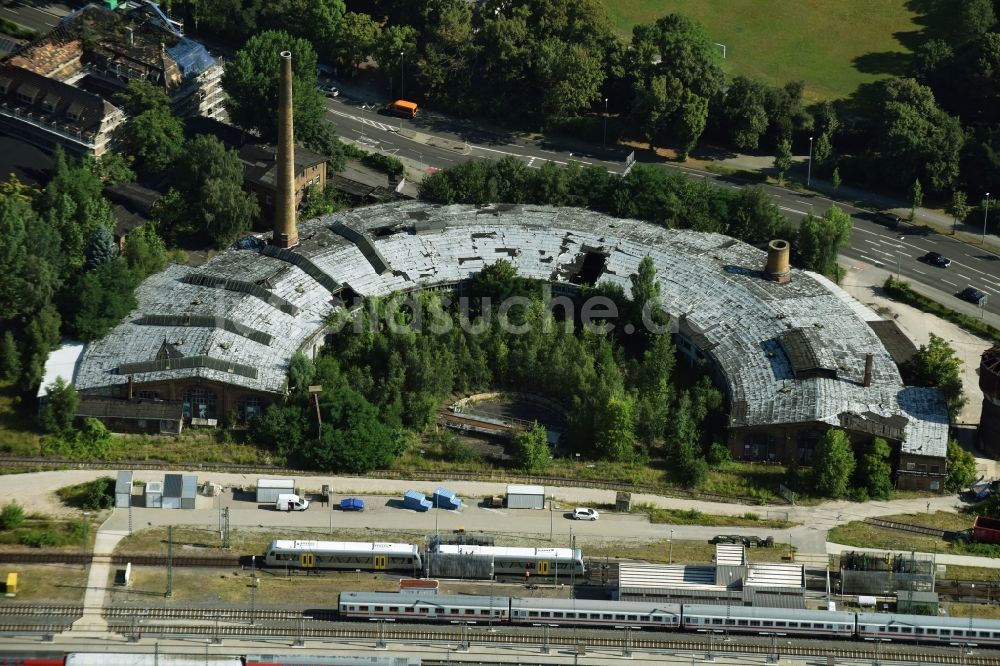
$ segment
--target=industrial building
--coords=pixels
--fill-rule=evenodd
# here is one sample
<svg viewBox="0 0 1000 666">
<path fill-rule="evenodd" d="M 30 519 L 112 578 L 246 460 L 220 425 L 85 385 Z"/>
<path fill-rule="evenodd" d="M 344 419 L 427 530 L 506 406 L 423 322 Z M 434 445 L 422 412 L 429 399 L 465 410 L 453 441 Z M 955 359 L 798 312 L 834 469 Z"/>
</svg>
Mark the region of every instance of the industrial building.
<svg viewBox="0 0 1000 666">
<path fill-rule="evenodd" d="M 658 601 L 674 603 L 727 604 L 738 606 L 760 606 L 794 608 L 804 608 L 805 578 L 802 564 L 765 562 L 749 563 L 745 547 L 741 544 L 716 544 L 715 565 L 665 565 L 626 563 L 619 563 L 617 599 L 629 601 Z"/>
<path fill-rule="evenodd" d="M 679 352 L 691 360 L 704 362 L 725 392 L 729 408 L 728 445 L 736 459 L 807 463 L 826 429 L 843 427 L 858 446 L 881 436 L 893 445 L 897 487 L 941 490 L 946 473 L 947 415 L 944 400 L 937 389 L 904 386 L 897 364 L 880 337 L 886 333 L 881 318 L 824 277 L 789 267 L 789 243 L 774 240 L 766 252 L 723 235 L 666 228 L 586 210 L 527 205 L 439 206 L 416 202 L 384 204 L 296 223 L 295 150 L 292 128 L 291 53 L 275 54 L 281 73 L 274 229 L 270 235 L 247 237 L 198 268 L 175 265 L 147 279 L 137 290 L 138 308 L 104 338 L 86 346 L 73 380 L 81 394 L 123 401 L 125 409 L 138 401 L 180 402 L 182 419 L 191 425 L 214 426 L 230 416 L 246 421 L 285 395 L 287 369 L 295 352 L 314 356 L 325 339 L 327 316 L 360 298 L 429 289 L 453 289 L 498 259 L 510 261 L 522 276 L 548 281 L 557 295 L 606 280 L 630 292 L 630 277 L 647 255 L 656 266 L 662 306 L 671 316 Z"/>
<path fill-rule="evenodd" d="M 135 80 L 145 81 L 164 90 L 178 116 L 201 115 L 214 117 L 223 111 L 224 94 L 221 87 L 222 67 L 201 44 L 182 35 L 177 23 L 168 19 L 153 2 L 115 11 L 91 3 L 65 17 L 53 31 L 12 52 L 0 65 L 0 132 L 24 140 L 48 152 L 61 145 L 68 154 L 100 156 L 111 148 L 112 134 L 126 117 L 113 98 Z"/>
</svg>

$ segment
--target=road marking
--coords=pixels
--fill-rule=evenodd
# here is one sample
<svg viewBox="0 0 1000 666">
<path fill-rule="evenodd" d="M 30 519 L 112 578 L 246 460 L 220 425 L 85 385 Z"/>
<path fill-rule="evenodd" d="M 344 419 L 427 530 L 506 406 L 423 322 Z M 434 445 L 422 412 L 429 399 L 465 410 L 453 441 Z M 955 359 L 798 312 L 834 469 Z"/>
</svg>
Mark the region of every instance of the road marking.
<svg viewBox="0 0 1000 666">
<path fill-rule="evenodd" d="M 807 212 L 794 209 L 783 206 L 779 206 L 779 209 L 791 212 L 802 215 L 807 215 L 808 213 Z"/>
<path fill-rule="evenodd" d="M 957 287 L 958 285 L 954 283 L 947 280 L 941 279 L 940 281 L 944 283 L 948 284 L 954 287 Z"/>
<path fill-rule="evenodd" d="M 872 264 L 880 265 L 882 264 L 881 260 L 871 258 L 861 253 L 860 257 L 868 261 L 874 263 Z"/>
<path fill-rule="evenodd" d="M 805 202 L 800 200 L 793 200 L 797 203 L 807 206 L 813 206 L 813 204 L 809 202 Z"/>
<path fill-rule="evenodd" d="M 911 269 L 914 270 L 912 271 L 921 275 L 925 275 L 927 274 L 922 271 L 921 271 L 918 269 Z"/>
</svg>

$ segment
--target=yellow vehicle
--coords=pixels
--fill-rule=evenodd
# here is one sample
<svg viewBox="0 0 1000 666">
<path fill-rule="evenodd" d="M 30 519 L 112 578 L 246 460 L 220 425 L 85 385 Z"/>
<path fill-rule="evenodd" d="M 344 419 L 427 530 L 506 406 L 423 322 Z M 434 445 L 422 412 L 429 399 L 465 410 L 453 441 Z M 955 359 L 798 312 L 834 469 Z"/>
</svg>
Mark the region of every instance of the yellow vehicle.
<svg viewBox="0 0 1000 666">
<path fill-rule="evenodd" d="M 415 118 L 418 108 L 417 104 L 412 102 L 399 99 L 385 106 L 385 111 L 390 114 L 397 115 L 409 118 Z"/>
</svg>

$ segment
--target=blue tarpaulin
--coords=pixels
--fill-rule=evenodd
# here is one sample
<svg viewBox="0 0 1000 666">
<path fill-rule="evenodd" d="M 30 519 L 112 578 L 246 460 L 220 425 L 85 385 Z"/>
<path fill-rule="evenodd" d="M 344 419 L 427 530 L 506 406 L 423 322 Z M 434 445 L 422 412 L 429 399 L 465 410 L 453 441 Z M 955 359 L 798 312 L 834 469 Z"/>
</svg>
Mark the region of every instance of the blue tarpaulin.
<svg viewBox="0 0 1000 666">
<path fill-rule="evenodd" d="M 409 490 L 404 493 L 403 502 L 405 508 L 407 508 L 418 511 L 427 511 L 433 506 L 431 501 L 427 499 L 424 494 L 414 490 Z"/>
<path fill-rule="evenodd" d="M 341 510 L 346 511 L 364 511 L 364 502 L 361 498 L 346 498 L 341 500 L 340 505 Z"/>
<path fill-rule="evenodd" d="M 460 508 L 462 505 L 462 500 L 457 497 L 455 493 L 443 487 L 438 487 L 434 492 L 433 499 L 433 503 L 437 508 L 453 510 Z"/>
</svg>

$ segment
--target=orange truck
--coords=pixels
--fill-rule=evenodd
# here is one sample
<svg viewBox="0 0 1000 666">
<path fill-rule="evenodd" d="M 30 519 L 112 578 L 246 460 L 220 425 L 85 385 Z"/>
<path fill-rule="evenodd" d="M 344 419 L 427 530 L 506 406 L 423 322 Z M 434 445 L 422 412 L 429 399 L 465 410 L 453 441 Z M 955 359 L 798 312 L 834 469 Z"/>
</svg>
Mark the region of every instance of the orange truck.
<svg viewBox="0 0 1000 666">
<path fill-rule="evenodd" d="M 397 115 L 409 118 L 416 118 L 418 108 L 417 104 L 409 101 L 398 99 L 385 106 L 385 111 L 390 114 Z"/>
</svg>

